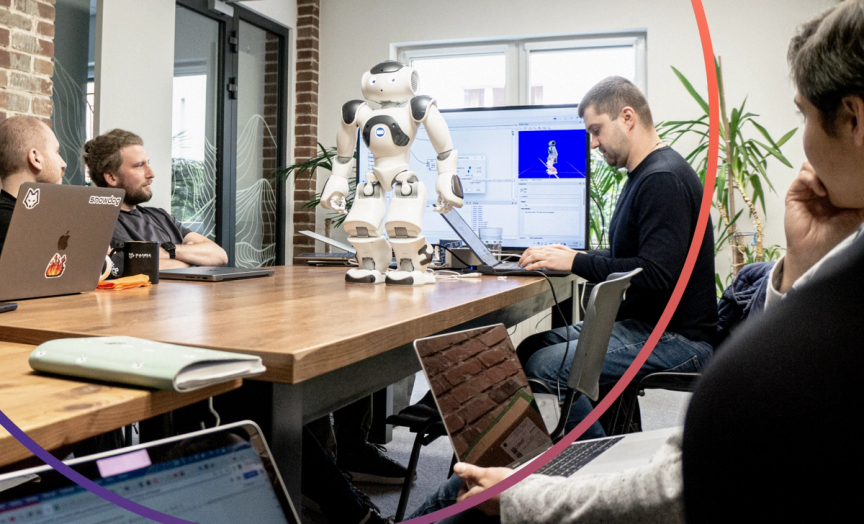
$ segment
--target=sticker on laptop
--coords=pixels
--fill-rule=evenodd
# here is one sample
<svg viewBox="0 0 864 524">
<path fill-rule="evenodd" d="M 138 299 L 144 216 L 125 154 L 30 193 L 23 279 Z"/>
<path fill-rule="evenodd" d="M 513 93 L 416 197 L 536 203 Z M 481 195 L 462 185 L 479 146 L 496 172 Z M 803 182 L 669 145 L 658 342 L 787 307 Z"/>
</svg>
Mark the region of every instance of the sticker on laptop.
<svg viewBox="0 0 864 524">
<path fill-rule="evenodd" d="M 122 200 L 116 196 L 101 196 L 91 195 L 88 202 L 89 204 L 98 205 L 104 205 L 119 206 Z"/>
<path fill-rule="evenodd" d="M 45 273 L 45 278 L 56 278 L 62 276 L 65 271 L 67 256 L 56 253 L 52 258 L 47 267 Z"/>
<path fill-rule="evenodd" d="M 30 210 L 37 206 L 40 202 L 40 188 L 29 188 L 23 200 L 23 204 L 26 209 Z"/>
</svg>

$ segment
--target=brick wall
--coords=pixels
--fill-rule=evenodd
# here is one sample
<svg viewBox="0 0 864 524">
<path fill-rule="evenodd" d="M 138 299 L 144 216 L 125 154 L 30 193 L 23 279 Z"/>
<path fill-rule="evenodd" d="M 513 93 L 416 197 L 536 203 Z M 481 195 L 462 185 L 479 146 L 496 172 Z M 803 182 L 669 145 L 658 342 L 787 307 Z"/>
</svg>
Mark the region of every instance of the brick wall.
<svg viewBox="0 0 864 524">
<path fill-rule="evenodd" d="M 319 24 L 320 0 L 298 0 L 297 43 L 296 98 L 294 134 L 295 138 L 294 157 L 295 163 L 317 156 L 319 47 Z M 304 203 L 315 197 L 315 180 L 304 177 L 295 181 L 293 198 L 294 202 L 293 224 L 295 232 L 301 230 L 315 230 L 315 209 L 304 209 Z M 314 240 L 295 233 L 293 238 L 294 254 L 314 251 Z"/>
<path fill-rule="evenodd" d="M 485 428 L 501 414 L 514 394 L 521 389 L 530 394 L 527 380 L 519 365 L 515 351 L 509 342 L 506 329 L 501 325 L 470 332 L 454 334 L 431 339 L 417 346 L 425 370 L 429 377 L 431 387 L 437 398 L 441 411 L 446 414 L 445 421 L 452 434 L 457 453 L 461 458 L 470 445 L 481 436 L 481 428 Z"/>
<path fill-rule="evenodd" d="M 8 116 L 19 114 L 33 115 L 39 117 L 50 125 L 52 112 L 52 85 L 54 47 L 53 40 L 54 34 L 55 0 L 0 0 L 0 122 Z"/>
</svg>

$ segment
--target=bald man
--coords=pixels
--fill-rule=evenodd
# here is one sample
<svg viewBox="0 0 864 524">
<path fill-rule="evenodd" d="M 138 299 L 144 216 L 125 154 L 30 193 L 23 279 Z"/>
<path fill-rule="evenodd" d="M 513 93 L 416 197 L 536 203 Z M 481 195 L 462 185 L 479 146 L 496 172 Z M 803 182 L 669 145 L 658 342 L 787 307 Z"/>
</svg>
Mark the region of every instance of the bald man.
<svg viewBox="0 0 864 524">
<path fill-rule="evenodd" d="M 61 184 L 66 164 L 59 154 L 60 145 L 52 130 L 38 118 L 23 116 L 7 118 L 0 126 L 0 181 L 2 185 L 0 192 L 0 253 L 2 250 L 21 184 L 28 182 Z"/>
</svg>

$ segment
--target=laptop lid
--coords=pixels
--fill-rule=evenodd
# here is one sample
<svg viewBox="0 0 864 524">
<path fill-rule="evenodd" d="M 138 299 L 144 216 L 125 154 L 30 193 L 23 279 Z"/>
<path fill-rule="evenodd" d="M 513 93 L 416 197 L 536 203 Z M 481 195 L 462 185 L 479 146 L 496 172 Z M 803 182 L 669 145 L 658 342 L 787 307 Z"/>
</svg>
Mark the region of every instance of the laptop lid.
<svg viewBox="0 0 864 524">
<path fill-rule="evenodd" d="M 447 213 L 441 215 L 445 220 L 462 240 L 485 265 L 492 266 L 498 265 L 501 262 L 493 255 L 467 222 L 461 216 L 456 209 L 452 209 Z"/>
<path fill-rule="evenodd" d="M 552 446 L 552 442 L 504 324 L 490 326 L 416 340 L 414 345 L 428 380 L 458 460 L 484 467 L 514 467 L 534 457 Z"/>
<path fill-rule="evenodd" d="M 119 189 L 47 184 L 26 183 L 21 185 L 0 260 L 0 300 L 10 300 L 76 293 L 95 290 L 99 279 L 125 192 Z"/>
<path fill-rule="evenodd" d="M 219 281 L 234 280 L 270 276 L 274 274 L 275 270 L 268 268 L 245 268 L 223 267 L 201 266 L 194 266 L 187 268 L 182 268 L 163 270 L 159 272 L 160 279 L 211 281 Z"/>
<path fill-rule="evenodd" d="M 242 522 L 300 524 L 299 519 L 259 428 L 252 421 L 245 421 L 66 462 L 84 476 L 133 501 L 175 517 L 195 522 L 232 524 Z M 0 522 L 87 524 L 95 522 L 125 522 L 143 520 L 87 491 L 47 466 L 0 476 Z M 15 486 L 16 481 L 36 476 Z"/>
<path fill-rule="evenodd" d="M 311 231 L 305 230 L 299 233 L 314 239 L 315 239 L 352 254 L 356 254 L 356 249 L 351 246 Z"/>
</svg>

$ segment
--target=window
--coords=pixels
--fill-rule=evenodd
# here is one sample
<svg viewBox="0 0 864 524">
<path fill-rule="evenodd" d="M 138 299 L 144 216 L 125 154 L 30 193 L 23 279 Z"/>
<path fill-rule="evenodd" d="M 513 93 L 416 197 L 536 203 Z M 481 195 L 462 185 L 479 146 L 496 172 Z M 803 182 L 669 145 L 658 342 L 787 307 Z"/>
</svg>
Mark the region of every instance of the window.
<svg viewBox="0 0 864 524">
<path fill-rule="evenodd" d="M 607 76 L 618 75 L 630 79 L 645 92 L 646 36 L 644 32 L 597 35 L 516 39 L 477 43 L 433 44 L 396 44 L 398 60 L 415 68 L 420 75 L 419 92 L 435 97 L 440 108 L 485 107 L 515 105 L 544 105 L 578 103 L 590 87 Z"/>
</svg>

